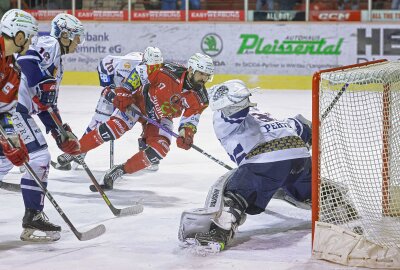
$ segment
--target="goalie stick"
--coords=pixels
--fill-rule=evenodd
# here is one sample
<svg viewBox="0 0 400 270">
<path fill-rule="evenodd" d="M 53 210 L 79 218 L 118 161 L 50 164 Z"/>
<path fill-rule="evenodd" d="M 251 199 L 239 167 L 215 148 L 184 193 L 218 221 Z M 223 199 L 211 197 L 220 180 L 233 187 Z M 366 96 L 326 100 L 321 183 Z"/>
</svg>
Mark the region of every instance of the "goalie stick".
<svg viewBox="0 0 400 270">
<path fill-rule="evenodd" d="M 131 206 L 121 209 L 114 207 L 96 179 L 82 157 L 79 154 L 73 157 L 84 169 L 93 183 L 93 184 L 102 197 L 105 202 L 115 216 L 124 216 L 138 214 L 143 211 L 143 205 L 138 203 L 135 205 Z M 59 129 L 61 133 L 64 138 L 68 137 L 67 133 L 63 126 L 61 122 L 51 107 L 48 110 L 51 117 Z"/>
<path fill-rule="evenodd" d="M 79 232 L 72 223 L 66 215 L 50 193 L 47 189 L 43 184 L 28 162 L 25 162 L 24 165 L 25 168 L 29 173 L 42 190 L 45 195 L 55 208 L 60 215 L 70 228 L 76 237 L 81 241 L 85 241 L 90 240 L 99 236 L 103 234 L 106 230 L 105 226 L 101 224 L 85 232 Z M 2 137 L 6 139 L 8 143 L 11 147 L 15 147 L 12 142 L 8 137 L 2 126 L 0 124 L 0 133 Z"/>
<path fill-rule="evenodd" d="M 148 122 L 157 127 L 163 130 L 172 136 L 176 138 L 180 136 L 162 125 L 156 121 L 142 114 L 142 113 L 132 106 L 131 106 L 127 108 L 132 111 L 136 114 L 138 115 Z M 204 155 L 212 160 L 217 163 L 229 170 L 232 170 L 232 167 L 219 160 L 206 152 L 197 146 L 193 144 L 192 143 L 191 147 L 200 153 Z M 129 114 L 127 114 L 128 116 L 129 118 Z"/>
</svg>

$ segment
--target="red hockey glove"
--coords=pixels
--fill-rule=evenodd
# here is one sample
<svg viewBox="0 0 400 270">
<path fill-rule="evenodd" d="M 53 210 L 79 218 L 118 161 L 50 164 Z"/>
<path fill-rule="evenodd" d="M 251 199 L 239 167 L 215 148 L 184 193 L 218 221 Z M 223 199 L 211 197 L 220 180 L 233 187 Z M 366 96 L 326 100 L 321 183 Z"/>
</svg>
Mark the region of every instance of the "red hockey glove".
<svg viewBox="0 0 400 270">
<path fill-rule="evenodd" d="M 194 139 L 195 130 L 196 129 L 189 126 L 183 126 L 179 131 L 179 136 L 176 141 L 178 147 L 186 150 L 190 149 Z"/>
<path fill-rule="evenodd" d="M 124 112 L 126 111 L 127 107 L 134 103 L 134 99 L 132 93 L 128 90 L 122 87 L 119 87 L 115 89 L 115 96 L 113 100 L 113 105 L 121 111 Z"/>
<path fill-rule="evenodd" d="M 63 124 L 64 129 L 67 131 L 67 138 L 64 137 L 58 129 L 53 129 L 52 131 L 52 135 L 55 139 L 59 149 L 68 154 L 75 155 L 80 154 L 80 145 L 79 141 L 76 136 L 72 133 L 71 129 L 68 124 Z"/>
<path fill-rule="evenodd" d="M 33 97 L 33 101 L 38 105 L 39 110 L 43 110 L 41 111 L 47 110 L 50 106 L 54 105 L 56 101 L 56 97 L 57 93 L 56 94 L 57 86 L 57 82 L 54 78 L 50 78 L 45 80 L 44 80 L 39 83 L 35 86 L 37 93 L 38 94 Z"/>
<path fill-rule="evenodd" d="M 8 143 L 6 139 L 2 138 L 0 139 L 0 143 L 3 149 L 3 152 L 5 156 L 9 159 L 12 164 L 16 166 L 20 166 L 29 161 L 29 156 L 28 151 L 24 143 L 20 137 L 19 135 L 18 138 L 18 142 L 13 144 L 17 147 L 11 147 Z"/>
<path fill-rule="evenodd" d="M 101 94 L 107 101 L 112 103 L 115 96 L 115 93 L 112 87 L 108 86 L 103 89 Z"/>
</svg>

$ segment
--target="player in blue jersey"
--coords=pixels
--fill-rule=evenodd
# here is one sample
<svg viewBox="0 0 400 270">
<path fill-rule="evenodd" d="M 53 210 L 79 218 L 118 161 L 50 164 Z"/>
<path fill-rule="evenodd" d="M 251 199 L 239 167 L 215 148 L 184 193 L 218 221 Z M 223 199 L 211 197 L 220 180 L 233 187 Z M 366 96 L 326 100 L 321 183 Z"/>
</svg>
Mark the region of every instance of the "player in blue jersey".
<svg viewBox="0 0 400 270">
<path fill-rule="evenodd" d="M 60 83 L 63 77 L 64 70 L 61 58 L 64 54 L 74 53 L 79 44 L 83 43 L 84 35 L 84 28 L 80 21 L 74 16 L 67 14 L 59 14 L 52 20 L 50 36 L 40 36 L 35 44 L 31 45 L 25 56 L 19 56 L 17 60 L 22 72 L 21 82 L 19 88 L 18 104 L 12 119 L 15 129 L 20 135 L 29 152 L 29 164 L 46 187 L 47 185 L 50 157 L 47 144 L 41 130 L 32 117 L 33 113 L 37 115 L 46 128 L 46 132 L 51 132 L 56 141 L 59 148 L 64 152 L 70 154 L 79 154 L 80 146 L 78 140 L 67 124 L 63 124 L 69 136 L 64 138 L 47 110 L 51 106 L 61 120 L 57 105 L 57 101 Z M 25 208 L 25 213 L 22 223 L 23 231 L 20 237 L 22 241 L 57 241 L 60 237 L 61 227 L 49 222 L 43 211 L 45 194 L 27 171 L 21 178 L 21 187 Z"/>
<path fill-rule="evenodd" d="M 186 211 L 182 216 L 179 237 L 181 241 L 189 243 L 191 239 L 198 246 L 222 250 L 234 235 L 236 228 L 244 222 L 247 214 L 254 215 L 262 213 L 275 193 L 280 190 L 295 201 L 301 202 L 310 201 L 311 197 L 311 159 L 307 144 L 311 144 L 311 123 L 300 115 L 280 121 L 274 118 L 270 114 L 259 111 L 249 99 L 250 91 L 241 80 L 231 80 L 214 86 L 209 89 L 210 108 L 214 111 L 213 124 L 215 133 L 225 150 L 238 167 L 220 178 L 212 188 L 206 201 L 206 208 L 195 211 Z"/>
</svg>

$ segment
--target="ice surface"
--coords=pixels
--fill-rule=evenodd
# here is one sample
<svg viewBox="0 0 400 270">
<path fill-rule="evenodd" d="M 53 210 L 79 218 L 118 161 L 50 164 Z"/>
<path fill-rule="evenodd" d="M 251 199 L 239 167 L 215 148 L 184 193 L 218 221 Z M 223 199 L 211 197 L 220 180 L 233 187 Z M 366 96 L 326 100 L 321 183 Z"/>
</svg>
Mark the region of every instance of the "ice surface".
<svg viewBox="0 0 400 270">
<path fill-rule="evenodd" d="M 85 231 L 99 224 L 104 224 L 107 229 L 106 233 L 98 238 L 85 242 L 79 242 L 46 198 L 45 211 L 51 221 L 63 227 L 61 239 L 57 242 L 46 244 L 35 244 L 20 241 L 21 223 L 24 210 L 21 194 L 0 190 L 0 269 L 67 269 L 71 270 L 86 269 L 205 269 L 209 270 L 232 269 L 297 269 L 345 269 L 345 267 L 311 259 L 311 215 L 309 211 L 297 209 L 280 201 L 272 200 L 264 213 L 254 216 L 249 216 L 246 222 L 240 229 L 232 246 L 218 255 L 203 257 L 194 255 L 179 247 L 177 236 L 181 212 L 185 209 L 202 207 L 209 188 L 218 177 L 225 173 L 226 169 L 194 150 L 187 151 L 177 148 L 174 139 L 171 150 L 166 159 L 162 161 L 159 171 L 154 173 L 140 173 L 128 176 L 115 183 L 114 190 L 107 193 L 115 207 L 126 207 L 137 201 L 143 201 L 144 212 L 135 216 L 115 218 L 99 194 L 89 191 L 90 180 L 83 169 L 68 172 L 51 169 L 49 176 L 49 190 L 69 218 L 80 231 Z M 92 116 L 101 90 L 99 87 L 62 86 L 59 100 L 59 106 L 63 120 L 69 123 L 75 133 L 79 136 L 83 133 Z M 252 96 L 252 100 L 258 103 L 260 108 L 278 118 L 283 118 L 302 113 L 306 118 L 311 118 L 311 91 L 287 90 L 283 91 L 259 91 Z M 230 166 L 234 166 L 220 145 L 213 132 L 211 109 L 206 109 L 203 114 L 195 139 L 195 144 Z M 142 128 L 138 125 L 115 143 L 115 164 L 122 163 L 137 151 L 137 139 Z M 109 168 L 109 143 L 105 144 L 86 155 L 86 161 L 95 176 L 99 179 L 105 170 Z M 61 153 L 51 136 L 46 135 L 53 161 Z M 3 180 L 13 183 L 19 183 L 21 175 L 15 167 Z"/>
</svg>

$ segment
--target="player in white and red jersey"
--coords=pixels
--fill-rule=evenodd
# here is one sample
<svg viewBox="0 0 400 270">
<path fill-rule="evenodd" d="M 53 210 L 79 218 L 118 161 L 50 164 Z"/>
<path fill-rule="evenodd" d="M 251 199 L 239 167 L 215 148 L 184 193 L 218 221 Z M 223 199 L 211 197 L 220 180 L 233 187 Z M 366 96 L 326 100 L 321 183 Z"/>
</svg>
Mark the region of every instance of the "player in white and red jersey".
<svg viewBox="0 0 400 270">
<path fill-rule="evenodd" d="M 188 59 L 188 68 L 176 64 L 166 63 L 162 67 L 149 75 L 149 83 L 133 91 L 135 79 L 130 76 L 123 87 L 117 88 L 113 103 L 118 109 L 108 121 L 102 124 L 95 130 L 88 133 L 81 138 L 81 151 L 85 153 L 97 147 L 106 141 L 118 139 L 138 122 L 142 123 L 144 130 L 141 137 L 146 142 L 146 147 L 138 152 L 124 163 L 113 167 L 104 176 L 104 189 L 111 189 L 115 180 L 124 174 L 131 174 L 146 168 L 158 162 L 167 155 L 171 141 L 171 135 L 146 121 L 130 110 L 129 106 L 133 106 L 143 114 L 157 121 L 172 131 L 173 125 L 172 119 L 180 117 L 179 130 L 179 136 L 177 140 L 177 146 L 186 150 L 190 149 L 195 135 L 201 114 L 208 105 L 207 91 L 204 84 L 212 78 L 214 71 L 214 65 L 212 59 L 208 56 L 197 53 Z"/>
<path fill-rule="evenodd" d="M 115 110 L 115 108 L 112 101 L 115 96 L 115 89 L 122 86 L 128 80 L 132 91 L 136 91 L 139 87 L 148 83 L 148 78 L 149 74 L 162 66 L 163 62 L 162 54 L 159 48 L 155 47 L 147 47 L 143 53 L 139 52 L 132 52 L 123 56 L 117 56 L 109 55 L 102 59 L 97 68 L 100 84 L 103 88 L 95 110 L 95 113 L 86 129 L 85 134 L 95 129 L 101 124 L 107 121 L 111 116 Z M 57 157 L 58 164 L 53 164 L 55 168 L 62 170 L 69 170 L 73 167 L 77 167 L 78 163 L 74 162 L 72 167 L 70 163 L 75 159 L 70 155 L 65 153 Z M 83 159 L 86 154 L 82 154 Z M 139 141 L 139 145 L 141 145 L 141 141 Z"/>
<path fill-rule="evenodd" d="M 32 117 L 33 113 L 37 115 L 46 128 L 46 132 L 51 132 L 59 148 L 63 151 L 70 154 L 78 154 L 80 148 L 78 139 L 73 134 L 68 125 L 64 124 L 68 137 L 64 138 L 47 110 L 51 106 L 61 120 L 57 105 L 58 92 L 64 71 L 61 57 L 66 54 L 74 53 L 79 44 L 83 43 L 84 35 L 84 28 L 80 21 L 72 15 L 61 13 L 52 20 L 50 36 L 40 36 L 35 44 L 31 45 L 25 56 L 19 56 L 17 60 L 22 72 L 21 82 L 19 88 L 18 104 L 12 118 L 15 129 L 21 136 L 28 150 L 30 158 L 29 164 L 45 186 L 47 187 L 47 183 L 50 159 L 50 155 L 46 141 L 39 127 Z M 43 211 L 45 194 L 27 171 L 21 178 L 21 187 L 25 208 L 25 213 L 22 223 L 23 231 L 20 238 L 25 241 L 57 241 L 60 237 L 61 227 L 48 221 Z M 36 235 L 36 231 L 41 232 Z"/>
<path fill-rule="evenodd" d="M 33 16 L 26 12 L 18 9 L 12 9 L 5 13 L 1 20 L 0 29 L 1 32 L 0 41 L 0 123 L 2 127 L 17 147 L 13 148 L 9 146 L 4 137 L 0 141 L 1 145 L 0 156 L 0 185 L 1 187 L 3 177 L 12 169 L 13 165 L 20 166 L 25 162 L 29 160 L 28 152 L 25 145 L 15 133 L 11 117 L 17 103 L 18 93 L 18 89 L 20 82 L 20 71 L 15 62 L 14 54 L 25 54 L 31 43 L 33 38 L 38 32 L 38 25 L 36 20 Z"/>
</svg>

